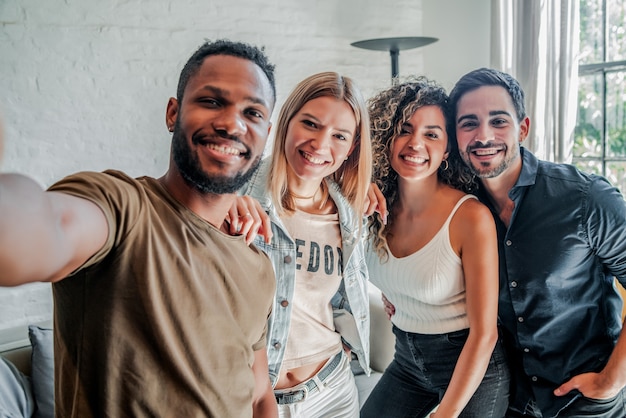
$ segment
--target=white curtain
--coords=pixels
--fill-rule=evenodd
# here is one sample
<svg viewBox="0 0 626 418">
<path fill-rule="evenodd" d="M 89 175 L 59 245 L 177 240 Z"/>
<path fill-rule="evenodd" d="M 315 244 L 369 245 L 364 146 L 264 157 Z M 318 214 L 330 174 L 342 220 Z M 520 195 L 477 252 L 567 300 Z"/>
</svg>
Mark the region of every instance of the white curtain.
<svg viewBox="0 0 626 418">
<path fill-rule="evenodd" d="M 491 67 L 509 73 L 519 81 L 526 95 L 526 109 L 531 121 L 531 131 L 524 145 L 541 159 L 558 162 L 571 162 L 577 106 L 579 31 L 579 0 L 492 0 L 492 22 Z"/>
</svg>

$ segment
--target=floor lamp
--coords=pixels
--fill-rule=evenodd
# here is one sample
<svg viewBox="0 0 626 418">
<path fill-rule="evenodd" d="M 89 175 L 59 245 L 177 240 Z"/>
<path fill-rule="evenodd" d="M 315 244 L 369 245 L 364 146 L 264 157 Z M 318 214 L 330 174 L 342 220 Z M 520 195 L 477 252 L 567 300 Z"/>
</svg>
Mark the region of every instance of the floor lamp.
<svg viewBox="0 0 626 418">
<path fill-rule="evenodd" d="M 351 43 L 351 46 L 370 50 L 389 51 L 391 59 L 391 71 L 392 85 L 397 85 L 399 73 L 399 54 L 400 50 L 405 50 L 412 49 L 427 45 L 436 42 L 439 38 L 427 37 L 393 37 L 389 38 L 381 38 L 364 40 Z"/>
</svg>

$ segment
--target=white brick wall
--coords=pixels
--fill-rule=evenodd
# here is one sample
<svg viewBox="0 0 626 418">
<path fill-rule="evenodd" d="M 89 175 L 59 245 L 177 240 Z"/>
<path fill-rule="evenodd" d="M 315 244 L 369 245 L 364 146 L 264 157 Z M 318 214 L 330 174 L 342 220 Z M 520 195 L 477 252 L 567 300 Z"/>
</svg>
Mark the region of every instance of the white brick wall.
<svg viewBox="0 0 626 418">
<path fill-rule="evenodd" d="M 184 0 L 0 0 L 0 110 L 4 123 L 6 142 L 2 170 L 28 173 L 45 186 L 67 174 L 81 170 L 121 169 L 134 176 L 145 174 L 159 177 L 167 168 L 170 137 L 163 122 L 168 98 L 175 94 L 178 74 L 189 55 L 206 39 L 229 38 L 264 46 L 272 62 L 276 65 L 278 106 L 296 82 L 315 71 L 332 70 L 353 77 L 362 88 L 366 97 L 389 85 L 390 61 L 388 53 L 363 50 L 350 46 L 351 42 L 370 38 L 418 35 L 444 37 L 456 31 L 459 51 L 477 42 L 476 27 L 489 25 L 488 0 L 470 2 L 478 20 L 463 12 L 462 19 L 472 31 L 446 25 L 447 16 L 457 7 L 468 9 L 465 0 L 436 0 L 442 5 L 437 13 L 433 0 L 423 0 L 431 11 L 427 25 L 440 31 L 436 35 L 423 32 L 422 0 L 267 0 Z M 36 284 L 10 289 L 0 289 L 0 330 L 49 318 L 52 306 L 49 285 Z M 437 56 L 437 43 L 426 48 L 400 52 L 400 73 L 427 73 L 428 65 L 424 58 L 450 60 L 452 51 L 448 48 Z M 477 66 L 489 64 L 484 53 L 477 53 Z M 433 25 L 433 19 L 441 21 L 441 25 Z"/>
</svg>

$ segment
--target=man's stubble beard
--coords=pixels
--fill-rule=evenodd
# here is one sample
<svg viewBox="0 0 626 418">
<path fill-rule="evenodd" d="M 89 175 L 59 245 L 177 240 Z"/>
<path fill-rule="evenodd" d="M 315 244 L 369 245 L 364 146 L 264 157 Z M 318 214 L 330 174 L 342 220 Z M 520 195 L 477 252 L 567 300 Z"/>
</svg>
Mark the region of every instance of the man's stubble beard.
<svg viewBox="0 0 626 418">
<path fill-rule="evenodd" d="M 462 159 L 465 164 L 475 176 L 482 179 L 495 178 L 504 172 L 512 163 L 515 159 L 520 157 L 520 151 L 518 146 L 511 152 L 507 152 L 511 149 L 508 148 L 503 160 L 498 166 L 491 168 L 491 163 L 485 163 L 485 165 L 478 163 L 480 167 L 475 167 L 471 160 L 471 151 L 468 146 L 466 150 L 460 153 Z M 489 147 L 488 143 L 485 147 Z"/>
</svg>

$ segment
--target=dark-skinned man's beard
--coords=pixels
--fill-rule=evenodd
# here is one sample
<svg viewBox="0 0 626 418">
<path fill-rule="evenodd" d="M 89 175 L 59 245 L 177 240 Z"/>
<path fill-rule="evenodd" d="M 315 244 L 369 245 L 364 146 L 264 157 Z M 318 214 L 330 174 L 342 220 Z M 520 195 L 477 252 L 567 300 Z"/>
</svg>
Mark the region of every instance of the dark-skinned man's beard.
<svg viewBox="0 0 626 418">
<path fill-rule="evenodd" d="M 247 183 L 258 168 L 262 156 L 258 156 L 248 171 L 238 173 L 234 176 L 209 175 L 204 172 L 200 163 L 197 153 L 193 151 L 184 136 L 177 120 L 173 133 L 172 145 L 173 159 L 181 175 L 185 181 L 199 192 L 203 194 L 224 194 L 235 193 Z M 246 158 L 252 158 L 248 156 Z"/>
</svg>

